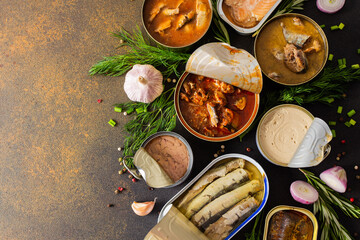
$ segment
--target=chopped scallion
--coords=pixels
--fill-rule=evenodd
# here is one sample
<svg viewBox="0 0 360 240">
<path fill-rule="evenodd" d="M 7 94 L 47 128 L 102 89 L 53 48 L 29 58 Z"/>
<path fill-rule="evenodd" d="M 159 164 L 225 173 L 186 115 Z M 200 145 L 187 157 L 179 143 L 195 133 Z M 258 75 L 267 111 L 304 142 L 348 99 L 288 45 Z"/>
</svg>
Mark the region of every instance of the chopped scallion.
<svg viewBox="0 0 360 240">
<path fill-rule="evenodd" d="M 113 119 L 110 119 L 108 123 L 113 127 L 117 124 Z"/>
<path fill-rule="evenodd" d="M 138 114 L 139 114 L 145 111 L 144 110 L 141 106 L 140 108 L 136 108 L 137 115 Z"/>
<path fill-rule="evenodd" d="M 356 111 L 353 109 L 346 114 L 350 117 L 351 117 L 355 115 Z"/>
<path fill-rule="evenodd" d="M 339 27 L 340 31 L 341 30 L 345 27 L 345 24 L 341 23 L 340 23 L 338 27 Z"/>
<path fill-rule="evenodd" d="M 343 109 L 343 107 L 342 106 L 338 106 L 337 113 L 340 114 L 342 113 Z"/>
<path fill-rule="evenodd" d="M 326 101 L 329 103 L 330 103 L 334 102 L 334 98 L 330 98 Z"/>
<path fill-rule="evenodd" d="M 357 49 L 357 53 L 360 54 L 360 49 Z"/>
<path fill-rule="evenodd" d="M 354 69 L 359 69 L 360 67 L 360 65 L 358 64 L 354 64 L 350 67 Z"/>
<path fill-rule="evenodd" d="M 343 65 L 343 59 L 338 59 L 338 65 L 341 66 Z"/>
<path fill-rule="evenodd" d="M 334 139 L 336 136 L 336 132 L 333 128 L 331 131 L 333 136 Z"/>
<path fill-rule="evenodd" d="M 122 108 L 118 107 L 114 107 L 114 111 L 117 112 L 122 112 Z"/>
<path fill-rule="evenodd" d="M 129 108 L 126 112 L 127 115 L 131 114 L 134 110 L 133 108 Z"/>
<path fill-rule="evenodd" d="M 343 60 L 342 63 L 343 61 L 343 65 L 346 65 L 346 58 L 341 59 Z"/>
<path fill-rule="evenodd" d="M 343 69 L 346 68 L 346 65 L 341 65 L 340 64 L 339 69 Z"/>
<path fill-rule="evenodd" d="M 322 28 L 325 28 L 326 26 L 327 25 L 323 24 L 319 26 Z"/>
<path fill-rule="evenodd" d="M 356 123 L 356 121 L 352 119 L 351 118 L 349 122 L 351 125 L 355 125 Z"/>
<path fill-rule="evenodd" d="M 331 30 L 335 30 L 339 29 L 339 26 L 335 25 L 333 26 L 331 26 Z"/>
<path fill-rule="evenodd" d="M 331 126 L 335 126 L 336 125 L 336 121 L 329 121 L 329 125 Z"/>
<path fill-rule="evenodd" d="M 331 61 L 333 60 L 334 55 L 333 54 L 329 54 L 328 60 Z"/>
<path fill-rule="evenodd" d="M 345 124 L 345 126 L 349 127 L 353 126 L 348 122 L 343 123 Z"/>
</svg>

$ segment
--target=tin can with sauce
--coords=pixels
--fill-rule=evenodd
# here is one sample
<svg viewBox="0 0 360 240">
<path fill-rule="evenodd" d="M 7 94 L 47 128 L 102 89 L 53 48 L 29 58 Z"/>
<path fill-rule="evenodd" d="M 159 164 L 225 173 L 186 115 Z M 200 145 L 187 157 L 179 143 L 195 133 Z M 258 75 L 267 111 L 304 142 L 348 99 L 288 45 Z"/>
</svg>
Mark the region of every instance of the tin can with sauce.
<svg viewBox="0 0 360 240">
<path fill-rule="evenodd" d="M 328 125 L 321 118 L 316 118 L 307 110 L 297 105 L 289 104 L 282 104 L 270 109 L 261 119 L 258 126 L 256 134 L 256 140 L 257 146 L 260 152 L 267 160 L 276 165 L 287 167 L 296 168 L 316 166 L 321 162 L 329 155 L 331 148 L 329 144 L 332 138 L 332 134 Z"/>
<path fill-rule="evenodd" d="M 265 222 L 263 240 L 282 239 L 288 239 L 289 234 L 294 234 L 291 239 L 313 240 L 317 239 L 318 228 L 318 224 L 316 219 L 313 213 L 308 210 L 303 208 L 290 206 L 280 205 L 270 210 L 266 217 Z"/>
<path fill-rule="evenodd" d="M 123 159 L 124 165 L 129 172 L 138 180 L 144 179 L 148 186 L 155 188 L 167 188 L 177 186 L 186 180 L 190 173 L 193 165 L 193 156 L 192 149 L 184 137 L 174 132 L 158 132 L 152 135 L 145 140 L 138 151 L 135 154 L 133 163 L 137 169 L 130 169 L 125 163 L 125 159 Z"/>
<path fill-rule="evenodd" d="M 269 183 L 265 172 L 261 166 L 253 159 L 245 155 L 234 153 L 232 154 L 226 154 L 215 159 L 207 166 L 181 190 L 165 204 L 160 213 L 158 219 L 158 223 L 148 234 L 144 239 L 159 239 L 163 240 L 167 239 L 176 240 L 188 239 L 201 240 L 207 240 L 211 239 L 206 235 L 206 228 L 205 233 L 201 231 L 202 227 L 196 227 L 193 221 L 194 217 L 191 218 L 191 221 L 187 218 L 180 206 L 182 201 L 193 188 L 191 187 L 198 186 L 198 181 L 202 183 L 204 176 L 209 177 L 206 174 L 212 173 L 219 168 L 235 160 L 243 160 L 245 165 L 241 165 L 244 169 L 251 172 L 253 180 L 249 180 L 249 182 L 257 179 L 262 186 L 262 190 L 254 195 L 252 196 L 257 198 L 259 204 L 254 211 L 249 213 L 240 223 L 236 223 L 227 235 L 222 237 L 230 239 L 257 215 L 264 207 L 267 201 L 269 193 Z M 215 200 L 225 195 L 221 195 L 214 199 Z M 226 204 L 222 200 L 220 204 Z M 184 206 L 189 206 L 185 204 Z"/>
</svg>

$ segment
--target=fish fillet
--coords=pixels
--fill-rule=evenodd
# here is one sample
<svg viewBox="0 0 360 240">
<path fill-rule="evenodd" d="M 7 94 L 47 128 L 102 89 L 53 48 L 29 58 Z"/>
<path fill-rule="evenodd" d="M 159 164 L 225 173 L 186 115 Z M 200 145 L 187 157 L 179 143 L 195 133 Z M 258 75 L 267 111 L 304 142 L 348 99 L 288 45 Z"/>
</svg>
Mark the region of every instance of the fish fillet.
<svg viewBox="0 0 360 240">
<path fill-rule="evenodd" d="M 196 26 L 198 27 L 202 27 L 208 22 L 207 19 L 209 12 L 209 10 L 206 3 L 201 0 L 197 0 L 196 5 L 196 15 L 197 13 L 196 22 Z"/>
<path fill-rule="evenodd" d="M 216 127 L 219 121 L 215 109 L 212 105 L 208 103 L 206 104 L 207 106 L 207 110 L 209 114 L 210 118 L 210 122 L 212 127 Z"/>
<path fill-rule="evenodd" d="M 273 6 L 277 1 L 278 0 L 261 0 L 263 1 L 258 1 L 256 5 L 252 11 L 253 16 L 255 17 L 257 21 L 261 21 L 261 20 Z"/>
<path fill-rule="evenodd" d="M 193 19 L 195 15 L 195 13 L 192 9 L 190 12 L 184 15 L 182 15 L 180 16 L 178 21 L 176 25 L 177 25 L 176 30 L 177 30 L 181 29 L 184 25 Z"/>
<path fill-rule="evenodd" d="M 151 23 L 160 12 L 163 7 L 165 7 L 165 4 L 161 2 L 159 3 L 152 9 L 150 13 L 149 22 Z"/>
<path fill-rule="evenodd" d="M 177 205 L 178 208 L 181 208 L 190 201 L 202 191 L 207 186 L 212 182 L 217 179 L 224 176 L 228 173 L 236 169 L 237 168 L 243 168 L 245 164 L 245 160 L 243 159 L 238 158 L 221 165 L 217 167 L 211 169 L 204 174 L 186 193 L 181 199 L 179 203 Z"/>
<path fill-rule="evenodd" d="M 310 37 L 310 35 L 303 34 L 291 32 L 292 31 L 288 31 L 284 24 L 281 21 L 280 26 L 281 26 L 283 30 L 283 34 L 285 39 L 287 43 L 292 44 L 300 48 L 302 48 L 305 43 Z"/>
<path fill-rule="evenodd" d="M 235 186 L 241 183 L 245 182 L 249 180 L 249 175 L 247 171 L 241 168 L 239 168 L 229 173 L 225 176 L 218 179 L 209 185 L 186 206 L 184 214 L 187 218 L 190 218 L 197 212 L 205 205 L 223 193 L 230 190 L 234 189 Z"/>
<path fill-rule="evenodd" d="M 262 189 L 261 184 L 259 180 L 253 180 L 239 187 L 232 191 L 222 195 L 209 203 L 205 206 L 197 213 L 190 220 L 198 227 L 203 227 L 212 222 L 210 221 L 216 220 L 216 217 L 220 214 L 222 214 L 237 203 L 249 196 L 254 194 Z"/>
<path fill-rule="evenodd" d="M 231 232 L 234 228 L 234 226 L 242 222 L 254 212 L 259 207 L 259 202 L 253 197 L 248 197 L 237 204 L 228 211 L 218 220 L 214 223 L 209 225 L 204 232 L 207 237 L 212 240 L 221 240 L 226 238 Z"/>
<path fill-rule="evenodd" d="M 158 33 L 163 34 L 165 30 L 171 27 L 171 19 L 168 19 L 159 24 L 157 28 L 154 31 Z"/>
</svg>

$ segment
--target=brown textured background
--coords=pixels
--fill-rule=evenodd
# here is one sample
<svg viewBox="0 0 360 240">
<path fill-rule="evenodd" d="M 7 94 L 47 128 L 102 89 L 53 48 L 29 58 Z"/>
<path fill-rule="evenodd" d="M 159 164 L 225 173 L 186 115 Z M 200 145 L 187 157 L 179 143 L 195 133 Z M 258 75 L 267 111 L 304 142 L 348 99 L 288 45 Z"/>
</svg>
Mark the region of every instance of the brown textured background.
<svg viewBox="0 0 360 240">
<path fill-rule="evenodd" d="M 116 150 L 122 144 L 125 134 L 122 127 L 129 118 L 113 111 L 112 104 L 127 101 L 123 89 L 123 77 L 88 76 L 88 69 L 103 56 L 111 56 L 122 52 L 127 49 L 115 49 L 119 42 L 109 33 L 123 26 L 128 30 L 141 23 L 140 13 L 142 0 L 0 0 L 0 240 L 11 240 L 104 239 L 109 240 L 122 239 L 129 240 L 142 239 L 156 223 L 158 212 L 165 203 L 210 162 L 222 143 L 208 143 L 195 138 L 185 131 L 178 122 L 176 130 L 188 140 L 193 149 L 195 162 L 190 178 L 182 185 L 169 189 L 149 191 L 143 182 L 132 183 L 126 175 L 118 176 L 119 165 L 117 159 L 121 154 Z M 332 107 L 316 104 L 306 106 L 313 114 L 327 121 L 337 120 L 336 107 L 342 104 L 347 111 L 353 108 L 359 113 L 353 117 L 358 123 L 354 128 L 347 128 L 341 124 L 336 127 L 338 137 L 332 141 L 332 151 L 328 159 L 319 166 L 309 169 L 317 174 L 335 164 L 343 166 L 347 170 L 351 192 L 344 193 L 346 197 L 354 197 L 356 204 L 360 205 L 360 181 L 354 178 L 360 172 L 353 169 L 355 164 L 359 165 L 360 119 L 360 83 L 354 83 L 348 93 L 348 98 L 334 103 Z M 346 57 L 348 65 L 360 62 L 360 56 L 355 52 L 359 47 L 360 23 L 357 19 L 360 1 L 347 1 L 344 8 L 333 16 L 317 11 L 314 0 L 306 3 L 304 13 L 320 24 L 326 24 L 325 32 L 329 41 L 330 52 L 335 55 L 334 59 Z M 280 168 L 267 162 L 256 149 L 254 130 L 241 143 L 236 139 L 226 142 L 226 152 L 244 153 L 257 160 L 267 172 L 270 183 L 270 195 L 265 211 L 269 211 L 274 206 L 283 204 L 312 208 L 295 202 L 291 197 L 288 189 L 292 181 L 304 178 L 297 169 Z M 148 217 L 137 217 L 129 206 L 134 201 L 148 201 L 157 196 L 158 200 L 155 209 Z M 253 38 L 238 35 L 228 28 L 230 32 L 232 44 L 252 52 Z M 359 219 L 350 219 L 340 214 L 340 220 L 352 234 L 360 229 Z M 265 78 L 263 94 L 280 87 Z M 329 27 L 343 21 L 346 26 L 343 31 L 330 31 Z M 244 239 L 243 234 L 251 231 L 252 222 L 233 239 Z M 340 162 L 335 160 L 336 154 L 343 151 L 347 152 Z M 127 189 L 121 194 L 114 196 L 114 190 L 120 186 Z M 119 124 L 114 129 L 107 123 L 111 117 Z M 340 145 L 340 139 L 346 139 L 348 144 Z M 115 204 L 115 208 L 106 208 L 109 203 Z M 250 147 L 254 150 L 248 153 L 245 147 Z M 102 103 L 96 103 L 99 98 L 104 99 Z"/>
</svg>

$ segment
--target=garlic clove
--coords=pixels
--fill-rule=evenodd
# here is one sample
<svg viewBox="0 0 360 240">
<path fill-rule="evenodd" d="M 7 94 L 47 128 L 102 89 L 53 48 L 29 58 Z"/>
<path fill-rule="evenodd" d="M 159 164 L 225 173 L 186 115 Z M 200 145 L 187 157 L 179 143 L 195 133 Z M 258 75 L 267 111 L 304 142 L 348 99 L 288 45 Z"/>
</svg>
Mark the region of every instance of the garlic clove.
<svg viewBox="0 0 360 240">
<path fill-rule="evenodd" d="M 134 201 L 131 206 L 135 214 L 137 214 L 139 216 L 145 216 L 149 214 L 153 209 L 155 205 L 157 197 L 156 199 L 155 197 L 154 201 L 142 202 L 138 202 Z"/>
</svg>

